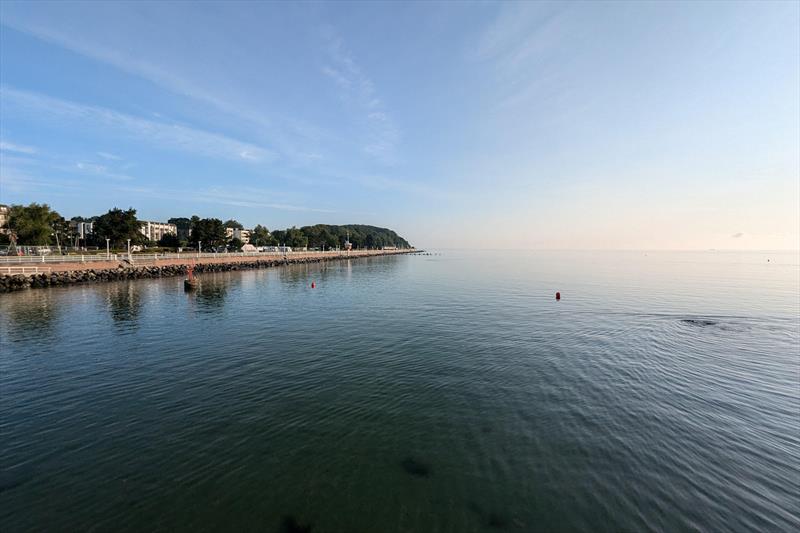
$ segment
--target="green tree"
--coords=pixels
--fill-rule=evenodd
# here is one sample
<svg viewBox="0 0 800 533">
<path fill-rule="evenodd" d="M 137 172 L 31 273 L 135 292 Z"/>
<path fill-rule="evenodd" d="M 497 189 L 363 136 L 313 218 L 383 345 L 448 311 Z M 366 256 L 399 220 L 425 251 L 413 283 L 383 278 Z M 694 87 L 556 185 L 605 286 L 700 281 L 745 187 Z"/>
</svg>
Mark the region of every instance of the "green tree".
<svg viewBox="0 0 800 533">
<path fill-rule="evenodd" d="M 204 248 L 210 248 L 226 245 L 226 234 L 224 225 L 219 219 L 211 218 L 200 219 L 197 217 L 192 217 L 191 240 L 195 245 L 200 241 Z"/>
<path fill-rule="evenodd" d="M 286 245 L 295 248 L 303 248 L 308 246 L 308 238 L 304 232 L 296 227 L 293 227 L 286 230 Z"/>
<path fill-rule="evenodd" d="M 389 229 L 365 225 L 348 225 L 342 226 L 320 224 L 313 226 L 307 226 L 300 228 L 308 238 L 310 247 L 320 247 L 324 244 L 327 247 L 343 246 L 348 237 L 354 248 L 392 246 L 403 248 L 411 248 L 410 244 L 395 232 Z"/>
<path fill-rule="evenodd" d="M 256 246 L 273 246 L 279 244 L 277 240 L 269 231 L 266 227 L 257 224 L 250 235 L 250 243 Z"/>
<path fill-rule="evenodd" d="M 191 223 L 191 219 L 183 217 L 179 217 L 175 218 L 170 218 L 167 222 L 171 224 L 175 224 L 178 229 L 186 229 L 186 230 L 190 229 Z"/>
<path fill-rule="evenodd" d="M 28 245 L 47 245 L 54 241 L 53 237 L 56 229 L 62 229 L 64 219 L 46 204 L 31 203 L 27 206 L 19 205 L 11 205 L 5 227 L 16 236 L 18 243 Z"/>
<path fill-rule="evenodd" d="M 60 248 L 68 245 L 70 240 L 74 237 L 74 233 L 68 221 L 63 217 L 59 216 L 54 219 L 52 226 L 53 230 L 53 234 L 56 243 Z"/>
<path fill-rule="evenodd" d="M 243 245 L 243 242 L 239 239 L 234 237 L 229 241 L 228 242 L 227 246 L 229 250 L 234 251 L 240 251 Z"/>
<path fill-rule="evenodd" d="M 321 224 L 311 226 L 300 228 L 308 238 L 308 245 L 313 248 L 325 248 L 329 249 L 339 246 L 339 240 L 332 232 L 329 226 Z"/>
<path fill-rule="evenodd" d="M 196 215 L 193 215 L 190 220 L 189 233 L 190 237 L 191 236 L 191 232 L 194 227 L 198 224 L 201 219 Z"/>
<path fill-rule="evenodd" d="M 141 232 L 141 225 L 136 216 L 136 210 L 132 208 L 124 211 L 115 207 L 97 218 L 93 227 L 93 233 L 95 240 L 98 245 L 105 244 L 105 239 L 110 239 L 112 247 L 121 247 L 127 244 L 129 238 L 132 244 L 139 244 L 145 242 L 146 238 Z"/>
<path fill-rule="evenodd" d="M 261 240 L 253 237 L 257 229 L 251 234 L 251 242 L 259 246 L 274 244 L 282 244 L 296 248 L 309 247 L 319 248 L 323 247 L 328 248 L 343 247 L 348 237 L 354 248 L 379 248 L 385 246 L 395 246 L 401 248 L 410 248 L 411 246 L 406 240 L 390 229 L 366 225 L 346 225 L 342 226 L 321 224 L 299 228 L 293 227 L 286 230 L 274 230 L 271 234 L 271 240 L 265 244 L 261 244 Z M 264 236 L 268 231 L 263 227 Z"/>
<path fill-rule="evenodd" d="M 277 243 L 277 245 L 285 245 L 286 241 L 286 231 L 282 230 L 276 230 L 271 233 L 271 234 Z"/>
<path fill-rule="evenodd" d="M 180 242 L 176 234 L 170 233 L 165 233 L 161 238 L 157 244 L 162 247 L 176 248 L 180 246 Z"/>
<path fill-rule="evenodd" d="M 237 221 L 233 219 L 229 219 L 223 224 L 226 228 L 241 229 L 243 229 L 243 225 Z"/>
<path fill-rule="evenodd" d="M 177 232 L 177 236 L 181 239 L 188 239 L 190 233 L 192 221 L 191 219 L 183 217 L 179 217 L 175 218 L 169 218 L 168 223 L 176 225 Z"/>
</svg>

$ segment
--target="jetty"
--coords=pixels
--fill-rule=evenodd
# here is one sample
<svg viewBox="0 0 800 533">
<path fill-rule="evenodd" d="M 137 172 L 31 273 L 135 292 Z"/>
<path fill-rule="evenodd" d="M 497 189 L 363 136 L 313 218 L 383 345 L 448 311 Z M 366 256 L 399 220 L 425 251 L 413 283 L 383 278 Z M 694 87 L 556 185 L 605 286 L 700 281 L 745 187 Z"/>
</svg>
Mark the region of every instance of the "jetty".
<svg viewBox="0 0 800 533">
<path fill-rule="evenodd" d="M 293 264 L 303 264 L 415 253 L 416 249 L 395 250 L 305 251 L 282 253 L 267 252 L 154 254 L 121 254 L 117 256 L 102 255 L 84 256 L 61 256 L 6 258 L 0 265 L 0 293 L 33 288 L 39 288 L 95 282 L 179 276 L 186 276 L 191 268 L 194 274 L 268 268 Z"/>
</svg>

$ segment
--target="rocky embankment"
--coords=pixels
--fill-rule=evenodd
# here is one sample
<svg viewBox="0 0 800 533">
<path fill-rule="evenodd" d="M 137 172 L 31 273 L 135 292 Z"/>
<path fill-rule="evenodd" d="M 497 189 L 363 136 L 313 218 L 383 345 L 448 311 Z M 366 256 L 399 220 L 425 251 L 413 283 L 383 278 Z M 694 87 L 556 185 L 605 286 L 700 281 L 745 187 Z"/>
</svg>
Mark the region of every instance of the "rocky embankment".
<svg viewBox="0 0 800 533">
<path fill-rule="evenodd" d="M 189 268 L 189 264 L 148 265 L 150 266 L 129 266 L 121 264 L 116 268 L 94 269 L 84 268 L 54 272 L 27 274 L 0 274 L 0 292 L 8 292 L 31 288 L 41 288 L 85 283 L 167 277 L 186 275 Z M 197 263 L 192 265 L 194 273 L 231 271 L 268 268 L 278 266 L 292 264 L 315 263 L 326 261 L 394 254 L 375 253 L 353 257 L 341 255 L 290 258 L 258 259 L 243 261 Z"/>
</svg>

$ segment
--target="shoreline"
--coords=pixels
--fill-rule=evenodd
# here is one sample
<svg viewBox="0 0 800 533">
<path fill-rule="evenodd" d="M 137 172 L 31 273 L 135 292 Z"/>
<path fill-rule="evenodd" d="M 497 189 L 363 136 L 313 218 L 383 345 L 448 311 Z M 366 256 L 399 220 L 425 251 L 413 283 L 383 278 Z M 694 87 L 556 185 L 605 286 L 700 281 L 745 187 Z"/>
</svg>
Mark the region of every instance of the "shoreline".
<svg viewBox="0 0 800 533">
<path fill-rule="evenodd" d="M 51 263 L 46 265 L 47 271 L 28 273 L 0 273 L 0 293 L 5 293 L 34 288 L 44 288 L 89 283 L 138 279 L 148 279 L 186 275 L 191 265 L 196 273 L 260 269 L 295 264 L 304 264 L 382 256 L 412 254 L 420 251 L 415 249 L 395 250 L 358 251 L 331 253 L 296 252 L 285 256 L 272 256 L 261 258 L 257 256 L 206 258 L 173 258 L 149 260 L 137 262 L 135 254 L 133 265 L 123 261 L 101 261 L 92 263 L 91 267 L 85 263 Z"/>
</svg>

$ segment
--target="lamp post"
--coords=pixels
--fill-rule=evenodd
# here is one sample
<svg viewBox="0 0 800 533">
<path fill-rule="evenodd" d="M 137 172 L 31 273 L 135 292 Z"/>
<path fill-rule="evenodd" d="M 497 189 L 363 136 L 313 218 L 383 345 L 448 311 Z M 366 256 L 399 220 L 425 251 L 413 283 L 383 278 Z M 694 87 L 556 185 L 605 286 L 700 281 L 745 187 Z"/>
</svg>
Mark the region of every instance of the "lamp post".
<svg viewBox="0 0 800 533">
<path fill-rule="evenodd" d="M 131 259 L 131 250 L 130 243 L 131 239 L 127 239 L 128 258 L 129 262 Z"/>
<path fill-rule="evenodd" d="M 106 238 L 107 250 L 107 259 L 110 259 L 110 238 Z"/>
<path fill-rule="evenodd" d="M 59 240 L 58 235 L 58 231 L 54 231 L 53 234 L 55 237 L 57 244 L 58 253 L 61 254 L 61 249 Z"/>
<path fill-rule="evenodd" d="M 201 241 L 198 241 L 198 257 L 200 256 L 201 252 Z"/>
</svg>

